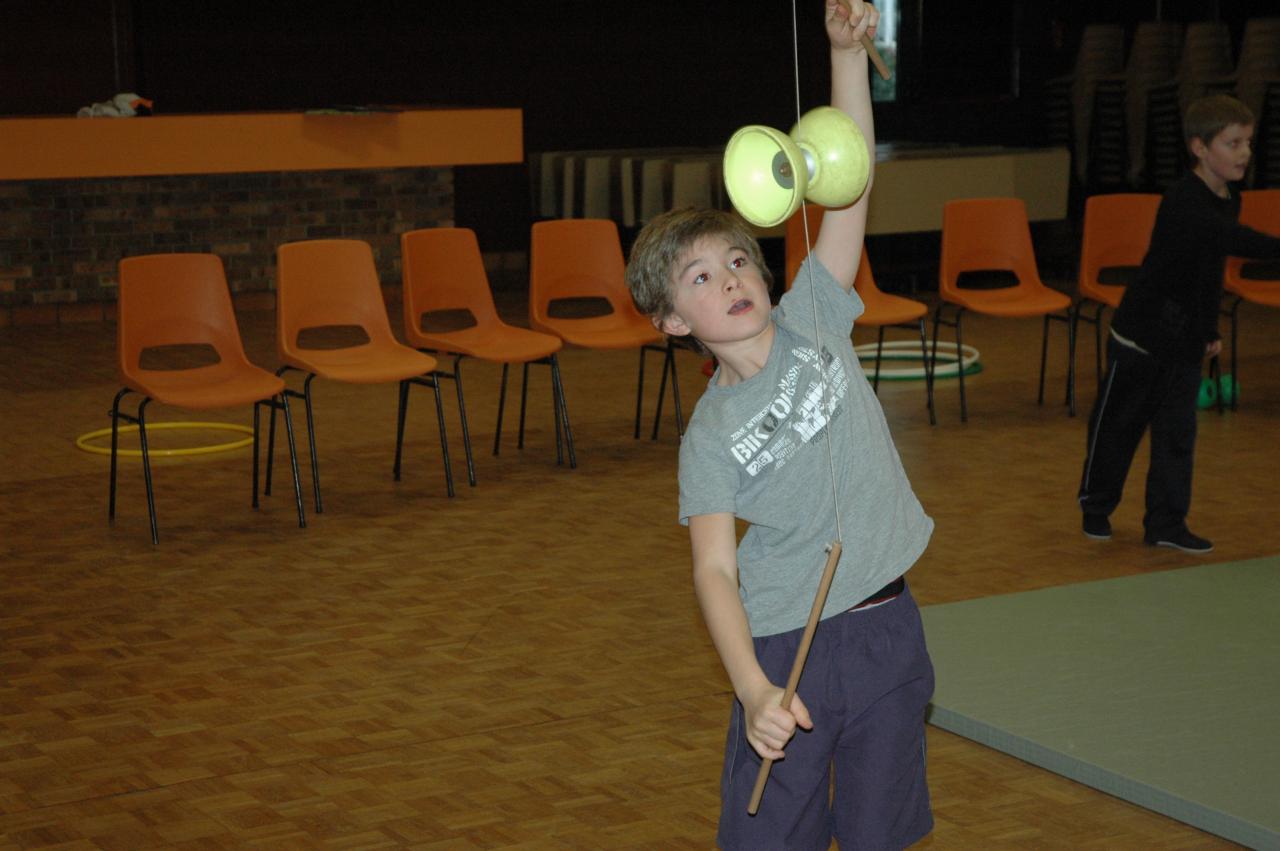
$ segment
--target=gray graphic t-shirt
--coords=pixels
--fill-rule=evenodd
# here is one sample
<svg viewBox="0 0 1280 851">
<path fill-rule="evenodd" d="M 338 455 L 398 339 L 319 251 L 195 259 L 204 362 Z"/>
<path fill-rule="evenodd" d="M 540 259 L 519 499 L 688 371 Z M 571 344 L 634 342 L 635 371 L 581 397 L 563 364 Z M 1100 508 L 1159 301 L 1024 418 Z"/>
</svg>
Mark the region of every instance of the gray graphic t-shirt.
<svg viewBox="0 0 1280 851">
<path fill-rule="evenodd" d="M 698 514 L 731 513 L 750 524 L 738 547 L 739 586 L 753 636 L 769 635 L 804 627 L 826 559 L 826 547 L 838 537 L 826 440 L 833 440 L 831 455 L 839 501 L 843 552 L 822 617 L 826 618 L 852 607 L 909 569 L 923 551 L 934 527 L 910 488 L 878 401 L 852 351 L 852 324 L 864 307 L 856 294 L 844 292 L 820 263 L 810 256 L 772 314 L 777 330 L 767 363 L 759 373 L 733 387 L 720 387 L 715 376 L 699 401 L 680 448 L 680 522 Z M 822 350 L 814 345 L 814 305 L 809 292 L 815 297 Z"/>
</svg>

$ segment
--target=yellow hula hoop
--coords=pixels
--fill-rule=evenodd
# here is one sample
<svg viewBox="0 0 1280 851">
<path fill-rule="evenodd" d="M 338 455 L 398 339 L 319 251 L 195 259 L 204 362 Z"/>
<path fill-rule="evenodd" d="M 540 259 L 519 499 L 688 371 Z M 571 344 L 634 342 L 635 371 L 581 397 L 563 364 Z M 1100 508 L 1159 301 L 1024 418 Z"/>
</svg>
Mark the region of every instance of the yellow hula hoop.
<svg viewBox="0 0 1280 851">
<path fill-rule="evenodd" d="M 245 425 L 215 422 L 159 422 L 147 424 L 147 431 L 181 429 L 200 429 L 233 431 L 247 433 L 250 437 L 218 444 L 174 449 L 150 449 L 148 454 L 154 457 L 170 457 L 208 454 L 238 449 L 252 444 L 253 429 Z M 74 444 L 83 451 L 96 454 L 110 455 L 110 448 L 91 445 L 89 441 L 111 434 L 112 429 L 108 427 L 80 435 Z M 118 449 L 117 454 L 121 456 L 141 457 L 141 449 Z M 123 425 L 119 427 L 119 433 L 138 432 L 138 425 Z"/>
</svg>

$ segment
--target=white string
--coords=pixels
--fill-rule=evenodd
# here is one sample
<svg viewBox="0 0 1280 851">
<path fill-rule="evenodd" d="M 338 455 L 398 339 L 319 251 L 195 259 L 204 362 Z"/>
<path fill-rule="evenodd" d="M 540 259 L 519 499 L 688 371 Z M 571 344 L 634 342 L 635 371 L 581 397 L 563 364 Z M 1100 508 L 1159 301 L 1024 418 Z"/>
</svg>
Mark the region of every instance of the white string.
<svg viewBox="0 0 1280 851">
<path fill-rule="evenodd" d="M 812 246 L 806 202 L 802 196 L 800 210 L 802 220 L 806 257 L 810 260 L 805 265 L 808 282 L 814 329 L 814 341 L 817 352 L 816 362 L 822 395 L 822 411 L 827 420 L 825 442 L 836 525 L 836 539 L 843 542 L 842 522 L 833 453 L 832 440 L 834 410 L 830 407 L 819 324 L 813 275 Z M 801 117 L 798 20 L 795 0 L 791 0 L 793 39 L 793 72 L 796 119 L 797 125 Z"/>
</svg>

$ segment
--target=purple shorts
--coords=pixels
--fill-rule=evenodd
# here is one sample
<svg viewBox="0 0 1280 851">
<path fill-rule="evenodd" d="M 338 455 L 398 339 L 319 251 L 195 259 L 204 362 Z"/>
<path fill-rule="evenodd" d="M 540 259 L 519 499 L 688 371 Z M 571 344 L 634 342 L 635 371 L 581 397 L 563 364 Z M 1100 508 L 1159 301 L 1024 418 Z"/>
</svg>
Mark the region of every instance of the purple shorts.
<svg viewBox="0 0 1280 851">
<path fill-rule="evenodd" d="M 925 770 L 925 711 L 934 689 L 934 672 L 928 655 L 919 611 L 908 589 L 896 598 L 876 607 L 846 612 L 819 623 L 797 691 L 815 723 L 812 731 L 799 730 L 785 748 L 785 758 L 774 763 L 756 816 L 748 816 L 747 809 L 761 761 L 744 736 L 744 712 L 740 703 L 734 700 L 721 783 L 722 806 L 717 842 L 726 849 L 828 849 L 833 835 L 843 850 L 903 848 L 926 836 L 933 827 Z M 803 629 L 754 639 L 757 657 L 772 683 L 786 684 Z"/>
</svg>

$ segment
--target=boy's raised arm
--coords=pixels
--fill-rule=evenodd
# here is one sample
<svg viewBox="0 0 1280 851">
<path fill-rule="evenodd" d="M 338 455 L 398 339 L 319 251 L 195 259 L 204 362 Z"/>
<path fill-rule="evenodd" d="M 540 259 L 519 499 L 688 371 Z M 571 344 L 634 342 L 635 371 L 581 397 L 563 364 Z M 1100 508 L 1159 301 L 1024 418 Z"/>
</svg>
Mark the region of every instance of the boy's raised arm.
<svg viewBox="0 0 1280 851">
<path fill-rule="evenodd" d="M 873 36 L 880 15 L 873 7 L 858 0 L 848 0 L 848 7 L 840 0 L 826 0 L 825 21 L 831 48 L 832 105 L 852 117 L 861 129 L 868 147 L 870 169 L 866 188 L 861 197 L 849 208 L 827 211 L 813 252 L 846 291 L 852 286 L 861 256 L 869 200 L 875 169 L 874 128 L 869 85 L 868 57 L 860 41 L 863 35 Z"/>
</svg>

